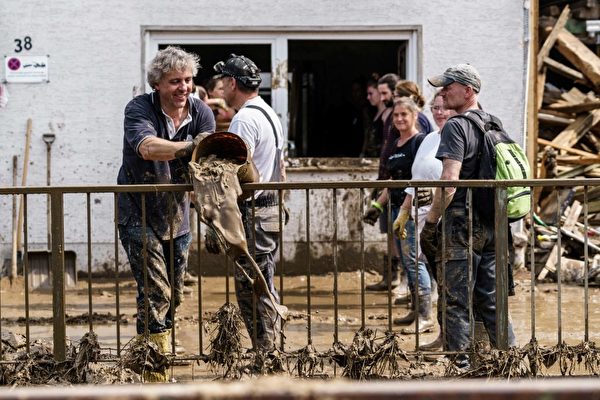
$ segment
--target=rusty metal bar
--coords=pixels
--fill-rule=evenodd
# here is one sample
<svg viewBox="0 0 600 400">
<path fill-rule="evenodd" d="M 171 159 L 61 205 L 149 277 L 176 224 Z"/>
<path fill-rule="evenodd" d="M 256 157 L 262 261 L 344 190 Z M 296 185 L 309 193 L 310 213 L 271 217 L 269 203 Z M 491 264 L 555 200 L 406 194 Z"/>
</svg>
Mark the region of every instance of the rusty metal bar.
<svg viewBox="0 0 600 400">
<path fill-rule="evenodd" d="M 472 189 L 467 187 L 466 199 L 467 219 L 468 245 L 467 252 L 467 260 L 468 274 L 467 278 L 468 282 L 468 312 L 470 335 L 470 348 L 472 352 L 476 352 L 475 327 L 475 321 L 473 311 L 474 273 L 473 256 L 473 224 Z"/>
<path fill-rule="evenodd" d="M 420 335 L 419 331 L 421 322 L 419 309 L 420 305 L 421 297 L 419 262 L 420 257 L 419 250 L 419 241 L 418 204 L 417 197 L 418 187 L 415 186 L 413 200 L 409 213 L 414 212 L 415 217 L 414 220 L 414 237 L 415 257 L 414 261 L 415 275 L 415 291 L 414 295 L 415 305 L 415 313 L 414 311 L 415 318 L 414 322 L 415 326 L 415 351 L 419 350 Z M 399 207 L 399 213 L 402 211 Z M 431 299 L 431 292 L 430 297 Z"/>
<path fill-rule="evenodd" d="M 198 332 L 199 348 L 198 355 L 203 355 L 204 344 L 203 343 L 203 299 L 202 274 L 201 251 L 201 240 L 202 232 L 201 227 L 200 214 L 197 209 L 196 215 L 197 233 L 197 267 L 198 275 L 197 273 L 198 281 L 198 301 L 199 319 Z M 191 364 L 194 366 L 194 363 Z"/>
<path fill-rule="evenodd" d="M 65 291 L 64 256 L 64 202 L 63 194 L 59 191 L 55 191 L 51 193 L 52 242 L 52 252 L 51 256 L 52 268 L 53 296 L 53 348 L 54 356 L 57 361 L 64 361 L 66 357 L 66 336 L 65 313 Z"/>
<path fill-rule="evenodd" d="M 283 200 L 283 195 L 282 190 L 278 190 L 278 220 L 279 230 L 278 235 L 279 257 L 279 292 L 280 304 L 284 304 L 284 285 L 285 265 L 283 247 L 283 238 L 284 224 L 283 219 L 284 215 Z M 284 351 L 284 346 L 285 344 L 283 335 L 280 335 L 280 347 L 281 351 Z M 280 329 L 282 333 L 283 331 L 285 321 L 280 319 Z"/>
<path fill-rule="evenodd" d="M 252 339 L 253 349 L 258 351 L 257 342 L 258 344 L 257 335 L 257 298 L 254 286 L 252 288 L 253 297 L 252 295 L 252 327 L 253 325 Z M 251 254 L 255 261 L 256 259 L 256 225 L 255 214 L 256 200 L 253 192 L 251 203 L 251 215 L 252 227 L 251 231 L 252 245 Z M 259 279 L 256 276 L 255 279 Z"/>
<path fill-rule="evenodd" d="M 588 281 L 589 267 L 588 256 L 589 258 L 588 241 L 588 231 L 589 227 L 588 214 L 588 186 L 584 186 L 584 202 L 583 206 L 584 218 L 584 234 L 583 232 L 584 240 L 584 341 L 589 341 L 589 283 Z"/>
<path fill-rule="evenodd" d="M 337 203 L 337 189 L 333 189 L 332 194 L 332 207 L 333 229 L 333 244 L 332 244 L 334 275 L 333 287 L 334 301 L 334 344 L 339 343 L 339 313 L 338 270 L 338 226 Z"/>
<path fill-rule="evenodd" d="M 535 296 L 536 278 L 535 269 L 535 219 L 534 217 L 536 208 L 535 199 L 533 188 L 530 189 L 532 194 L 530 198 L 531 201 L 530 206 L 530 216 L 531 220 L 530 233 L 530 290 L 531 296 L 530 300 L 531 318 L 531 340 L 536 340 L 536 324 L 535 307 L 536 303 Z"/>
<path fill-rule="evenodd" d="M 26 324 L 25 328 L 26 346 L 26 353 L 30 354 L 30 340 L 31 342 L 30 333 L 29 308 L 29 266 L 28 243 L 28 195 L 23 195 L 24 227 L 24 243 L 23 266 L 24 288 L 25 314 L 25 320 Z M 2 354 L 2 346 L 0 343 L 0 354 Z M 0 331 L 0 338 L 1 336 L 1 329 Z"/>
<path fill-rule="evenodd" d="M 364 224 L 360 223 L 358 226 L 360 241 L 360 252 L 361 256 L 360 267 L 360 291 L 361 313 L 361 329 L 364 329 L 366 325 L 366 310 L 365 287 L 365 251 Z M 361 188 L 359 191 L 359 215 L 364 215 L 364 210 L 363 191 Z"/>
<path fill-rule="evenodd" d="M 508 247 L 507 238 L 508 232 L 507 201 L 507 190 L 503 187 L 498 187 L 495 192 L 495 238 L 496 272 L 496 345 L 499 350 L 507 350 L 509 345 L 508 340 Z"/>
<path fill-rule="evenodd" d="M 142 237 L 143 267 L 144 296 L 144 306 L 145 310 L 144 321 L 144 336 L 147 340 L 149 333 L 149 310 L 148 287 L 148 278 L 147 241 L 146 213 L 146 208 L 145 193 L 141 193 L 142 225 Z"/>
<path fill-rule="evenodd" d="M 175 302 L 176 290 L 174 252 L 174 216 L 173 212 L 174 204 L 174 193 L 172 193 L 168 198 L 168 205 L 169 211 L 168 215 L 169 221 L 169 261 L 165 260 L 170 267 L 166 269 L 169 273 L 171 291 L 170 302 L 170 309 L 169 309 L 172 327 L 171 332 L 171 346 L 172 354 L 176 355 L 175 346 L 176 317 Z M 182 281 L 182 287 L 178 289 L 183 290 L 185 277 L 185 273 L 187 270 L 187 264 L 186 268 L 183 272 Z M 171 363 L 171 378 L 173 375 L 173 366 Z M 183 216 L 183 218 L 190 217 L 189 216 Z"/>
<path fill-rule="evenodd" d="M 305 192 L 306 204 L 305 203 L 306 215 L 306 260 L 307 270 L 306 274 L 307 296 L 307 341 L 310 346 L 312 343 L 312 321 L 311 298 L 311 268 L 310 245 L 310 190 L 306 188 Z"/>
<path fill-rule="evenodd" d="M 121 342 L 120 319 L 120 289 L 119 285 L 120 281 L 119 272 L 119 238 L 118 223 L 119 219 L 118 210 L 118 195 L 119 194 L 115 193 L 113 202 L 114 212 L 114 241 L 115 273 L 115 301 L 116 323 L 117 354 L 119 358 L 121 355 Z"/>
<path fill-rule="evenodd" d="M 445 192 L 445 186 L 438 189 L 441 193 L 441 239 L 441 265 L 438 271 L 438 281 L 439 285 L 442 289 L 442 338 L 443 348 L 447 349 L 447 312 L 446 267 L 447 260 L 446 247 L 446 213 L 445 211 L 447 206 Z"/>
<path fill-rule="evenodd" d="M 557 213 L 556 211 L 557 223 L 557 240 L 556 245 L 558 250 L 557 255 L 556 271 L 557 283 L 557 344 L 561 345 L 562 341 L 562 309 L 561 305 L 562 299 L 562 288 L 561 265 L 562 258 L 561 229 L 561 204 L 560 200 L 559 191 L 555 191 L 556 195 Z"/>
<path fill-rule="evenodd" d="M 393 332 L 393 319 L 392 308 L 393 300 L 392 295 L 391 278 L 392 274 L 391 269 L 392 258 L 395 253 L 392 248 L 396 246 L 394 242 L 392 231 L 392 209 L 391 204 L 390 189 L 387 189 L 388 197 L 386 208 L 387 213 L 385 217 L 387 221 L 387 230 L 386 234 L 387 242 L 387 255 L 385 269 L 386 267 L 387 274 L 383 274 L 383 276 L 387 276 L 387 295 L 388 331 Z"/>
<path fill-rule="evenodd" d="M 92 300 L 92 278 L 91 239 L 91 194 L 86 192 L 86 217 L 87 239 L 87 265 L 88 297 L 88 318 L 89 330 L 93 332 L 93 324 L 92 317 L 93 313 Z"/>
</svg>

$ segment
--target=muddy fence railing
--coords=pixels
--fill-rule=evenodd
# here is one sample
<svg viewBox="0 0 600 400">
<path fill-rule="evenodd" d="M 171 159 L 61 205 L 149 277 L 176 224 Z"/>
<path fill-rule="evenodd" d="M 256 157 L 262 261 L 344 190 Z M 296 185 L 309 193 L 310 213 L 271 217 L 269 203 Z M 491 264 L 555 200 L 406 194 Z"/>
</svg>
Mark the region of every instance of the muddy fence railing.
<svg viewBox="0 0 600 400">
<path fill-rule="evenodd" d="M 528 376 L 540 374 L 543 365 L 549 368 L 558 361 L 561 374 L 573 372 L 574 365 L 581 362 L 588 374 L 600 373 L 600 349 L 596 348 L 590 335 L 590 291 L 588 280 L 590 248 L 588 233 L 593 230 L 588 223 L 588 192 L 600 186 L 600 179 L 569 179 L 562 180 L 476 181 L 409 181 L 293 182 L 244 185 L 244 190 L 271 190 L 277 192 L 279 237 L 277 268 L 275 280 L 281 303 L 288 306 L 303 321 L 291 331 L 285 324 L 278 353 L 288 365 L 288 371 L 301 376 L 313 376 L 323 369 L 323 359 L 332 360 L 333 373 L 359 379 L 374 376 L 400 377 L 397 359 L 422 361 L 424 355 L 443 356 L 456 360 L 456 356 L 476 356 L 478 347 L 475 335 L 477 306 L 474 302 L 474 290 L 478 290 L 476 264 L 482 255 L 472 252 L 479 233 L 473 231 L 474 211 L 471 205 L 473 190 L 480 188 L 494 188 L 494 214 L 495 310 L 494 323 L 487 322 L 487 328 L 496 327 L 489 337 L 495 338 L 495 348 L 479 358 L 476 376 Z M 468 231 L 466 269 L 469 344 L 460 349 L 423 351 L 418 348 L 424 343 L 423 335 L 416 330 L 413 341 L 402 343 L 394 323 L 394 294 L 390 283 L 385 296 L 366 292 L 367 248 L 374 241 L 365 237 L 365 226 L 360 220 L 368 205 L 368 191 L 375 189 L 403 189 L 408 187 L 421 188 L 466 187 L 467 205 L 464 215 Z M 529 343 L 521 348 L 511 347 L 509 311 L 509 222 L 507 216 L 507 189 L 510 185 L 528 187 L 534 192 L 545 187 L 580 187 L 583 193 L 583 219 L 582 232 L 584 273 L 580 312 L 583 320 L 580 343 L 567 345 L 563 333 L 563 285 L 561 281 L 561 251 L 556 252 L 556 324 L 553 332 L 543 332 L 544 337 L 556 335 L 554 345 L 543 347 L 537 341 L 539 330 L 536 324 L 536 245 L 535 218 L 525 217 L 529 226 L 529 266 L 530 272 Z M 69 357 L 67 342 L 77 340 L 67 335 L 66 313 L 65 240 L 65 195 L 85 196 L 87 267 L 87 304 L 78 306 L 87 309 L 88 331 L 94 331 L 95 298 L 92 265 L 94 246 L 92 238 L 92 195 L 103 194 L 113 197 L 114 253 L 110 261 L 114 275 L 114 332 L 107 334 L 116 339 L 116 345 L 105 345 L 111 355 L 104 360 L 113 361 L 121 359 L 126 342 L 120 317 L 124 303 L 135 303 L 135 294 L 123 296 L 123 254 L 120 250 L 117 198 L 121 193 L 135 193 L 141 195 L 142 215 L 146 215 L 145 196 L 160 192 L 181 193 L 192 190 L 191 185 L 116 185 L 108 186 L 22 187 L 0 187 L 0 199 L 22 195 L 23 215 L 23 304 L 13 309 L 23 307 L 25 347 L 28 354 L 32 340 L 30 313 L 37 305 L 30 302 L 28 247 L 30 243 L 28 200 L 31 196 L 47 196 L 49 204 L 48 245 L 50 257 L 52 309 L 51 313 L 53 354 L 56 360 L 63 361 Z M 182 333 L 176 328 L 171 333 L 171 363 L 219 363 L 210 334 L 208 313 L 215 314 L 218 307 L 204 303 L 207 291 L 215 290 L 213 280 L 209 288 L 203 283 L 202 230 L 199 218 L 194 222 L 197 226 L 197 265 L 189 265 L 200 274 L 196 286 L 197 304 L 194 312 L 197 325 L 195 336 L 196 351 L 177 354 L 176 347 Z M 358 256 L 353 261 L 359 274 L 358 292 L 340 287 L 340 217 L 353 212 L 358 239 Z M 438 283 L 439 295 L 438 310 L 443 342 L 447 345 L 449 335 L 457 334 L 446 329 L 449 312 L 455 312 L 457 299 L 448 299 L 445 282 L 449 251 L 446 247 L 446 213 L 441 213 Z M 288 234 L 285 227 L 285 206 L 290 207 L 289 216 L 304 237 L 294 239 L 306 258 L 300 283 L 289 289 L 286 268 Z M 321 280 L 312 271 L 312 234 L 322 224 L 328 225 L 330 280 Z M 234 269 L 232 261 L 223 256 L 225 279 L 220 290 L 225 292 L 224 303 L 233 303 L 235 298 L 230 282 Z M 340 334 L 340 311 L 353 308 L 358 315 L 354 333 L 344 326 L 344 337 L 353 339 L 345 343 Z M 392 254 L 394 235 L 392 231 L 392 206 L 388 202 L 388 233 L 380 236 L 387 253 Z M 558 250 L 565 231 L 561 229 L 561 207 L 557 207 L 556 223 L 554 227 Z M 169 266 L 173 266 L 173 215 L 170 215 Z M 239 368 L 242 360 L 254 357 L 251 349 L 246 348 L 237 355 Z M 4 320 L 2 296 L 0 292 L 0 335 L 7 329 Z M 329 209 L 327 222 L 320 213 L 315 221 L 313 207 Z M 315 328 L 315 317 L 330 309 L 331 318 L 321 318 Z M 384 310 L 384 315 L 370 322 L 375 309 Z M 316 350 L 316 342 L 330 344 L 328 349 Z M 448 368 L 446 373 L 469 374 L 463 370 Z M 391 276 L 391 257 L 387 257 L 387 275 Z M 419 235 L 414 235 L 414 251 L 419 248 Z M 286 303 L 291 296 L 297 302 L 304 296 L 304 303 Z M 175 307 L 171 304 L 173 322 L 178 316 Z M 414 296 L 415 310 L 419 309 L 419 296 Z M 531 196 L 531 209 L 536 210 L 535 196 Z M 356 194 L 353 201 L 344 195 L 351 192 Z M 0 355 L 7 344 L 0 340 Z M 256 328 L 256 303 L 252 321 Z M 419 324 L 419 313 L 415 312 L 415 325 Z M 413 221 L 418 233 L 420 220 Z M 324 307 L 323 297 L 332 301 Z M 417 267 L 415 282 L 420 282 Z M 448 310 L 449 300 L 455 308 Z M 252 200 L 253 216 L 256 204 Z M 148 257 L 143 254 L 144 266 Z"/>
</svg>

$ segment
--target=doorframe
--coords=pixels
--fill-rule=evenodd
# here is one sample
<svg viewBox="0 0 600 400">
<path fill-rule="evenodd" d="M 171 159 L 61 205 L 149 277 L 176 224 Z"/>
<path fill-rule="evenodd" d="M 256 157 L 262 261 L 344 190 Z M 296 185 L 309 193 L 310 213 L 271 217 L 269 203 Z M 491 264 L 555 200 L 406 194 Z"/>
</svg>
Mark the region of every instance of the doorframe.
<svg viewBox="0 0 600 400">
<path fill-rule="evenodd" d="M 284 136 L 287 142 L 289 117 L 287 80 L 288 62 L 288 40 L 407 40 L 406 55 L 406 79 L 414 81 L 422 85 L 422 61 L 423 57 L 422 42 L 422 25 L 358 26 L 236 26 L 233 31 L 231 26 L 171 26 L 149 25 L 141 27 L 141 87 L 146 87 L 146 91 L 152 90 L 145 82 L 146 66 L 162 44 L 195 44 L 200 45 L 209 44 L 269 44 L 271 49 L 271 91 L 272 107 L 280 118 L 284 131 Z"/>
</svg>

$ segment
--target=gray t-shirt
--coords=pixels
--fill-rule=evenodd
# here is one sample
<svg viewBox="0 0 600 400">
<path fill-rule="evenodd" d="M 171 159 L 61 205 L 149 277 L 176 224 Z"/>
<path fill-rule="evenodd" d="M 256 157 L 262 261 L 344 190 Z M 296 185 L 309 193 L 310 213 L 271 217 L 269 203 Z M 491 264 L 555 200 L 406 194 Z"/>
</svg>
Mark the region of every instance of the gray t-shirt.
<svg viewBox="0 0 600 400">
<path fill-rule="evenodd" d="M 478 157 L 481 140 L 483 139 L 482 135 L 473 124 L 464 118 L 456 117 L 451 117 L 445 124 L 441 132 L 440 143 L 435 157 L 443 161 L 446 158 L 462 162 L 462 165 L 459 176 L 459 180 L 468 179 L 478 179 L 479 162 Z M 464 207 L 466 198 L 466 188 L 458 188 L 449 207 Z M 473 113 L 477 118 L 480 118 Z"/>
</svg>

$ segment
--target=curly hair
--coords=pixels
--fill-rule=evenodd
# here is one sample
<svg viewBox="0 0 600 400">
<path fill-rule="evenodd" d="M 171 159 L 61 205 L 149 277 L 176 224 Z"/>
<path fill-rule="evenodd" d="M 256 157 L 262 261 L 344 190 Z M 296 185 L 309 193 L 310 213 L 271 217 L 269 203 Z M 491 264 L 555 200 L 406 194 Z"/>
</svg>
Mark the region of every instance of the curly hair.
<svg viewBox="0 0 600 400">
<path fill-rule="evenodd" d="M 194 77 L 196 75 L 200 66 L 199 62 L 200 58 L 197 54 L 189 53 L 176 46 L 168 46 L 168 47 L 158 52 L 148 65 L 147 74 L 147 82 L 152 88 L 159 83 L 163 75 L 173 70 L 182 71 L 190 68 Z"/>
</svg>

